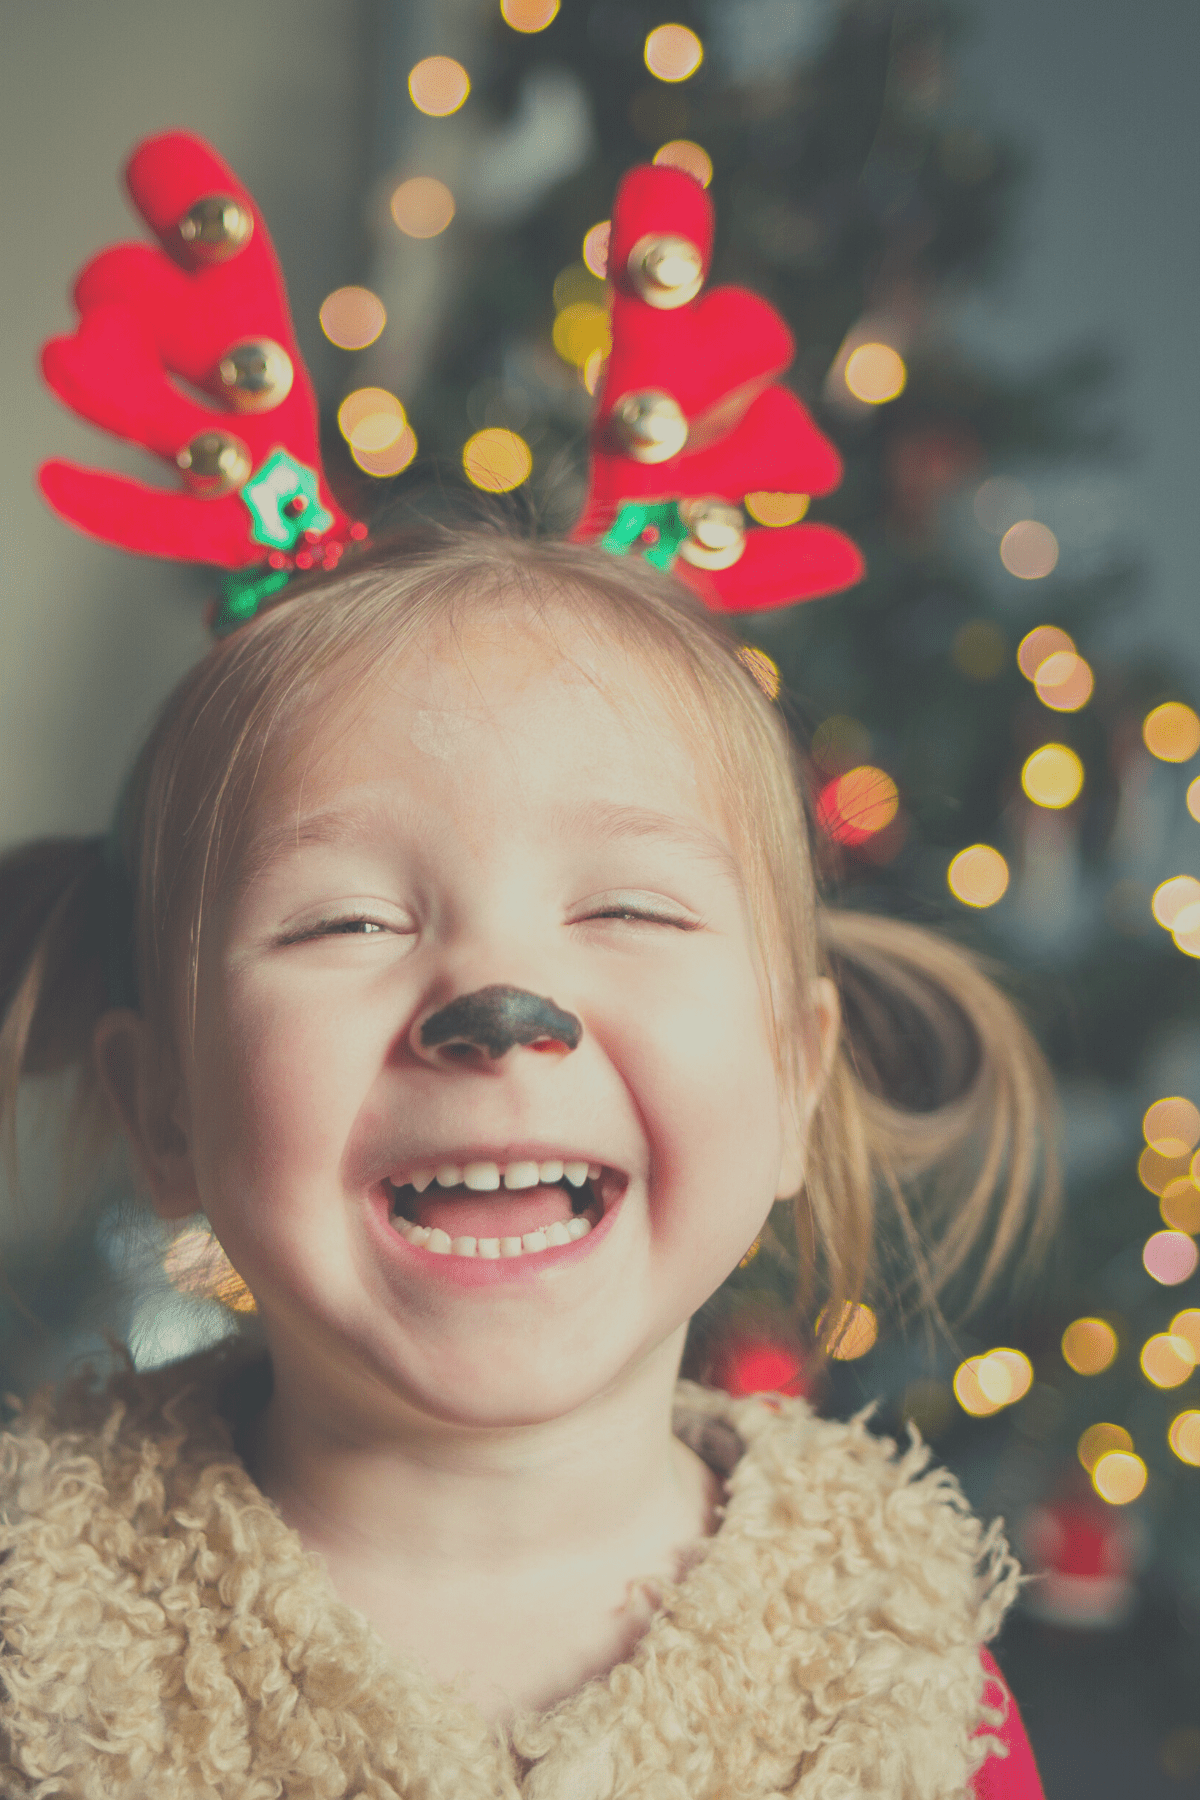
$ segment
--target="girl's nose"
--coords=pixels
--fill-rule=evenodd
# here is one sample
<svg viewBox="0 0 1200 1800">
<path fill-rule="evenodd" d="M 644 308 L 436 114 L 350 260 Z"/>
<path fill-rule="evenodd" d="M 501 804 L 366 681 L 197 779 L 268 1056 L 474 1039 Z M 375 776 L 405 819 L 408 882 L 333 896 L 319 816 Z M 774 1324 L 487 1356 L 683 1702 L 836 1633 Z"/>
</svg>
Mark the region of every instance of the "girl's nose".
<svg viewBox="0 0 1200 1800">
<path fill-rule="evenodd" d="M 492 985 L 455 999 L 416 1024 L 410 1041 L 423 1060 L 443 1069 L 502 1058 L 513 1046 L 529 1046 L 535 1050 L 563 1056 L 576 1049 L 584 1029 L 577 1016 L 558 1007 L 552 1000 L 512 986 Z"/>
</svg>

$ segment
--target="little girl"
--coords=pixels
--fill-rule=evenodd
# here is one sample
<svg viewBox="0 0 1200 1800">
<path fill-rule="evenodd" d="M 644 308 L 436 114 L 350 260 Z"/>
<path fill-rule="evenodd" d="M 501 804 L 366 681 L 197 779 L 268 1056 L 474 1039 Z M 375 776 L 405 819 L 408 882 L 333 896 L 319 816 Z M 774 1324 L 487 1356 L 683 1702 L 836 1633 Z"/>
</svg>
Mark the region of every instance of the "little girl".
<svg viewBox="0 0 1200 1800">
<path fill-rule="evenodd" d="M 1026 1738 L 986 1652 L 1020 1579 L 997 1526 L 986 1532 L 929 1459 L 779 1394 L 737 1399 L 680 1373 L 689 1326 L 785 1201 L 796 1219 L 798 1317 L 839 1319 L 872 1279 L 880 1235 L 900 1221 L 930 1292 L 983 1250 L 987 1278 L 1047 1219 L 1033 1179 L 1045 1072 L 1024 1026 L 963 952 L 910 926 L 819 906 L 789 736 L 724 623 L 644 559 L 477 526 L 402 533 L 339 570 L 301 574 L 180 682 L 136 762 L 113 839 L 26 846 L 0 864 L 6 1106 L 22 1069 L 80 1064 L 85 1091 L 126 1136 L 160 1219 L 206 1218 L 256 1309 L 235 1337 L 171 1367 L 39 1391 L 0 1440 L 0 1790 L 75 1800 L 500 1800 L 745 1800 L 1040 1795 Z M 919 1054 L 940 1070 L 936 1105 L 917 1114 L 888 1101 L 887 1071 Z"/>
</svg>

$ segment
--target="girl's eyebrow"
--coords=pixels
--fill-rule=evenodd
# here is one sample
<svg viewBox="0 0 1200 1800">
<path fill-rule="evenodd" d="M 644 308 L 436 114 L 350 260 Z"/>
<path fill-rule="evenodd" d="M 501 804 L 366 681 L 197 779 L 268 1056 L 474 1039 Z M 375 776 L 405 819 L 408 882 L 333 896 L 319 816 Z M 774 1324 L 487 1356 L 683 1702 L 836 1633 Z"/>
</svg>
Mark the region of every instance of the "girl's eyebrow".
<svg viewBox="0 0 1200 1800">
<path fill-rule="evenodd" d="M 742 871 L 730 844 L 701 821 L 630 804 L 596 799 L 556 809 L 550 824 L 555 837 L 583 838 L 608 843 L 630 838 L 650 838 L 676 844 L 714 863 L 739 892 L 745 889 Z M 255 835 L 239 862 L 237 881 L 242 890 L 263 876 L 283 856 L 308 846 L 347 847 L 373 828 L 396 828 L 396 809 L 374 797 L 304 815 L 265 828 Z"/>
</svg>

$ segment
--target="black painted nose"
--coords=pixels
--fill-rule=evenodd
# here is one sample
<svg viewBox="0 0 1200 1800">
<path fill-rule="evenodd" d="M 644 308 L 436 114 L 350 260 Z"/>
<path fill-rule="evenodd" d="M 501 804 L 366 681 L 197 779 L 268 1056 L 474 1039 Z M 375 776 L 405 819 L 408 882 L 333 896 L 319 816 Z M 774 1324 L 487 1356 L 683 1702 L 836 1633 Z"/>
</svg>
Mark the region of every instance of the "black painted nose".
<svg viewBox="0 0 1200 1800">
<path fill-rule="evenodd" d="M 576 1048 L 582 1035 L 582 1023 L 575 1015 L 559 1008 L 553 1001 L 522 989 L 496 984 L 459 997 L 427 1018 L 419 1027 L 419 1044 L 443 1066 L 454 1066 L 481 1052 L 494 1062 L 516 1046 L 528 1046 L 564 1055 Z"/>
</svg>

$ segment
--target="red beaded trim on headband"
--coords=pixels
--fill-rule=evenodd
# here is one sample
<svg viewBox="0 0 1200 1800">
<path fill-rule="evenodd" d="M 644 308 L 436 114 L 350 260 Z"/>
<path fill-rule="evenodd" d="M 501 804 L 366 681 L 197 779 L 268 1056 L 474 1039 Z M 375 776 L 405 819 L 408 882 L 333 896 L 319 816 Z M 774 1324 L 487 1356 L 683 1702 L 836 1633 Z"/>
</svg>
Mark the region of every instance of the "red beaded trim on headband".
<svg viewBox="0 0 1200 1800">
<path fill-rule="evenodd" d="M 213 629 L 226 631 L 247 618 L 298 569 L 335 566 L 348 540 L 365 537 L 368 528 L 347 518 L 328 489 L 319 455 L 316 399 L 298 348 L 280 268 L 262 215 L 229 167 L 204 141 L 183 132 L 146 139 L 125 169 L 130 196 L 162 247 L 128 243 L 107 249 L 86 265 L 73 290 L 80 321 L 75 333 L 46 343 L 41 362 L 49 387 L 79 416 L 160 456 L 183 479 L 184 493 L 166 492 L 120 477 L 50 460 L 38 471 L 42 492 L 59 515 L 88 534 L 136 553 L 211 564 L 233 571 Z M 215 408 L 185 395 L 178 380 L 214 398 Z"/>
</svg>

